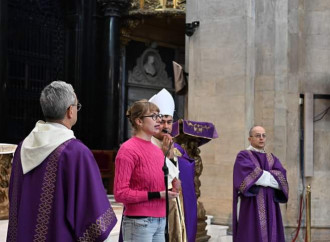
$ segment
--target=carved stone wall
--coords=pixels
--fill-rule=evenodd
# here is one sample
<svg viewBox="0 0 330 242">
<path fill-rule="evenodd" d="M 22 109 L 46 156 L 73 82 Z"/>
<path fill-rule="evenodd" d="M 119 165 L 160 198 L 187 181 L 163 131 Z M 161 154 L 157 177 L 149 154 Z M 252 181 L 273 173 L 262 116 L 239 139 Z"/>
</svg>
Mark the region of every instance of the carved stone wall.
<svg viewBox="0 0 330 242">
<path fill-rule="evenodd" d="M 11 170 L 11 162 L 13 155 L 11 154 L 0 154 L 0 219 L 8 219 L 9 213 L 9 185 Z"/>
<path fill-rule="evenodd" d="M 157 50 L 153 48 L 147 48 L 137 60 L 136 65 L 133 70 L 129 72 L 128 77 L 128 84 L 144 84 L 149 85 L 166 88 L 172 88 L 172 82 L 171 78 L 169 78 L 167 73 L 165 69 L 165 64 L 162 60 Z"/>
</svg>

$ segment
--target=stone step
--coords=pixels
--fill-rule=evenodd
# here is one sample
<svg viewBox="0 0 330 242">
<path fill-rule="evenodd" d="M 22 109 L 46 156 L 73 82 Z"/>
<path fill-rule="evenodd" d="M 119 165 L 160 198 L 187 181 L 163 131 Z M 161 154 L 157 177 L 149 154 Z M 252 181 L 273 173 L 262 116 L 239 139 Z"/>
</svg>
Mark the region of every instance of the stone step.
<svg viewBox="0 0 330 242">
<path fill-rule="evenodd" d="M 210 242 L 231 242 L 233 241 L 232 236 L 228 235 L 224 236 L 218 237 L 211 236 L 211 238 L 207 241 Z"/>
<path fill-rule="evenodd" d="M 227 235 L 227 231 L 229 227 L 228 226 L 216 225 L 211 224 L 206 227 L 207 231 L 208 229 L 208 234 L 212 236 L 213 237 L 220 237 L 225 236 Z"/>
<path fill-rule="evenodd" d="M 121 203 L 116 202 L 114 198 L 114 195 L 110 194 L 107 195 L 107 196 L 110 202 L 112 207 L 114 210 L 121 209 L 123 208 L 123 204 Z"/>
<path fill-rule="evenodd" d="M 232 236 L 228 235 L 226 236 L 224 236 L 220 237 L 218 241 L 221 242 L 232 242 L 233 241 Z"/>
</svg>

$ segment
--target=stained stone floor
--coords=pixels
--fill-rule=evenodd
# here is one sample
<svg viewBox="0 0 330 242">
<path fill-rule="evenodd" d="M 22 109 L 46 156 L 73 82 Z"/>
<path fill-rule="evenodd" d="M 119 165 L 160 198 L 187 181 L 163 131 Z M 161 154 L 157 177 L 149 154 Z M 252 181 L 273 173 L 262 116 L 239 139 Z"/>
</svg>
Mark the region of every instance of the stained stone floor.
<svg viewBox="0 0 330 242">
<path fill-rule="evenodd" d="M 228 227 L 227 226 L 215 225 L 211 224 L 212 216 L 209 216 L 207 229 L 208 233 L 211 237 L 209 241 L 210 242 L 232 242 L 232 237 L 227 235 L 227 231 Z M 114 202 L 112 197 L 109 198 L 109 199 L 116 214 L 118 221 L 114 229 L 111 231 L 110 236 L 110 241 L 118 241 L 119 234 L 121 221 L 122 213 L 122 208 L 121 204 L 118 204 Z M 7 233 L 8 220 L 0 220 L 0 242 L 5 242 Z"/>
</svg>

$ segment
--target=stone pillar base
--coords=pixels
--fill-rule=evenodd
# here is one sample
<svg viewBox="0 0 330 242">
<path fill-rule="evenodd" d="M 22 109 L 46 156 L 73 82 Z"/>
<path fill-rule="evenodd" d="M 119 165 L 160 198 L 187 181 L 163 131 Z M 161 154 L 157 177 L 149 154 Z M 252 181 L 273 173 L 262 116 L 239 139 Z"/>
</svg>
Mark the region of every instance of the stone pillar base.
<svg viewBox="0 0 330 242">
<path fill-rule="evenodd" d="M 205 242 L 207 241 L 212 237 L 208 235 L 204 235 L 204 236 L 196 238 L 196 242 Z"/>
<path fill-rule="evenodd" d="M 205 215 L 205 219 L 202 219 L 198 218 L 197 226 L 196 241 L 196 242 L 199 241 L 197 242 L 207 241 L 211 238 L 210 237 L 207 233 L 206 227 L 207 225 L 206 221 L 207 217 Z"/>
</svg>

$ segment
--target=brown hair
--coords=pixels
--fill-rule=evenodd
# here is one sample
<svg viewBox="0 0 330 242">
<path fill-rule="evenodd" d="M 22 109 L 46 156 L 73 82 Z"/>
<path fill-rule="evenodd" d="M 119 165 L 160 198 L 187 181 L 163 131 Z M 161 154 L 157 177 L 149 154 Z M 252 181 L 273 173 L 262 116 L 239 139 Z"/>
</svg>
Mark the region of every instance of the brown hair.
<svg viewBox="0 0 330 242">
<path fill-rule="evenodd" d="M 140 118 L 149 112 L 159 112 L 159 108 L 153 103 L 145 99 L 143 99 L 133 103 L 128 109 L 126 113 L 127 118 L 128 117 L 131 124 L 134 130 L 136 131 L 138 128 L 135 122 L 136 118 Z"/>
</svg>

